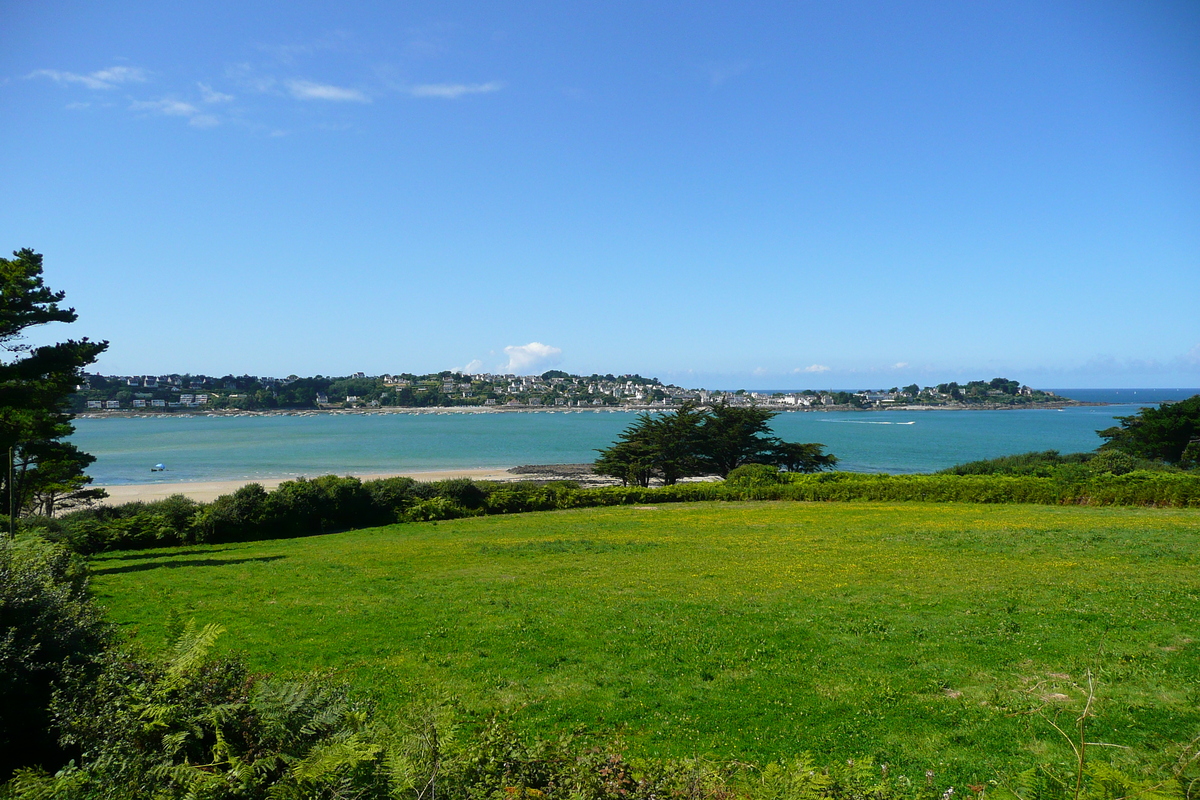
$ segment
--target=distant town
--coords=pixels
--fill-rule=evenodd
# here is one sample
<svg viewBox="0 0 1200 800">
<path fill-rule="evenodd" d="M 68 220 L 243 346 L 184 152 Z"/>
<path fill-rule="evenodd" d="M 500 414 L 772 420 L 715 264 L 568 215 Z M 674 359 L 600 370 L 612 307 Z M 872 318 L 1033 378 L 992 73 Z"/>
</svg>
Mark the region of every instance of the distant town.
<svg viewBox="0 0 1200 800">
<path fill-rule="evenodd" d="M 71 400 L 75 413 L 312 410 L 355 410 L 413 408 L 548 409 L 593 409 L 602 408 L 669 409 L 690 401 L 701 406 L 723 403 L 731 405 L 757 405 L 782 410 L 842 410 L 940 406 L 994 408 L 1070 404 L 1074 401 L 1003 378 L 922 387 L 915 384 L 883 390 L 766 392 L 689 389 L 636 375 L 575 375 L 554 369 L 539 375 L 467 374 L 449 371 L 423 375 L 406 373 L 368 376 L 361 372 L 345 377 L 267 377 L 246 375 L 217 377 L 187 374 L 119 376 L 87 374 Z"/>
</svg>

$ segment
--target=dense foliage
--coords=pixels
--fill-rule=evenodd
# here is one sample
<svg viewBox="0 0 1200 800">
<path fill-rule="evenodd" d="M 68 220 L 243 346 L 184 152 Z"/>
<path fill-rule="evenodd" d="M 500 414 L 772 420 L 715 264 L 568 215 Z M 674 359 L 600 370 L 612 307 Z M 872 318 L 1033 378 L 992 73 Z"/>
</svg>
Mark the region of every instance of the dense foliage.
<svg viewBox="0 0 1200 800">
<path fill-rule="evenodd" d="M 832 468 L 837 462 L 836 456 L 823 454 L 823 445 L 815 443 L 788 443 L 771 436 L 768 423 L 778 413 L 754 406 L 732 406 L 721 402 L 703 410 L 688 402 L 672 413 L 655 416 L 644 415 L 622 432 L 614 445 L 601 451 L 593 469 L 596 473 L 618 478 L 626 485 L 648 487 L 655 478 L 667 486 L 675 485 L 680 478 L 710 475 L 725 477 L 733 470 L 745 464 L 768 464 L 794 472 L 815 472 Z"/>
<path fill-rule="evenodd" d="M 963 463 L 940 471 L 940 474 L 965 475 L 1030 475 L 1049 477 L 1061 466 L 1083 464 L 1093 457 L 1094 453 L 1080 453 L 1062 454 L 1055 450 L 1032 452 Z"/>
<path fill-rule="evenodd" d="M 1139 409 L 1137 414 L 1118 418 L 1119 425 L 1098 432 L 1106 441 L 1101 450 L 1117 451 L 1140 459 L 1155 459 L 1187 468 L 1200 468 L 1200 394 L 1183 401 Z"/>
<path fill-rule="evenodd" d="M 389 524 L 496 514 L 643 503 L 760 500 L 837 501 L 864 500 L 1200 507 L 1200 474 L 1161 469 L 1145 470 L 1122 454 L 1102 454 L 1084 460 L 1053 454 L 1029 454 L 964 466 L 963 474 L 901 475 L 832 472 L 813 474 L 780 472 L 774 465 L 747 464 L 734 468 L 724 482 L 687 482 L 661 487 L 630 486 L 583 489 L 571 481 L 503 483 L 454 479 L 426 483 L 403 477 L 365 481 L 333 475 L 285 482 L 269 493 L 260 484 L 250 484 L 206 504 L 178 495 L 159 501 L 90 508 L 55 517 L 22 519 L 23 530 L 36 532 L 83 554 L 161 546 L 284 538 Z"/>
<path fill-rule="evenodd" d="M 81 560 L 61 547 L 33 537 L 16 541 L 0 538 L 0 782 L 17 766 L 33 764 L 53 765 L 62 756 L 51 728 L 48 709 L 53 692 L 70 679 L 95 673 L 109 638 L 109 629 L 88 597 L 85 570 Z"/>
<path fill-rule="evenodd" d="M 14 782 L 16 797 L 93 798 L 342 798 L 346 789 L 375 790 L 373 796 L 386 797 L 386 780 L 379 772 L 381 747 L 368 727 L 369 705 L 350 698 L 337 682 L 316 677 L 289 681 L 250 674 L 241 660 L 210 657 L 209 651 L 221 629 L 212 625 L 199 629 L 190 624 L 179 631 L 168 654 L 157 659 L 141 657 L 126 648 L 109 652 L 105 670 L 94 680 L 78 683 L 55 701 L 56 726 L 65 742 L 82 755 L 53 776 L 35 768 L 20 772 Z"/>
<path fill-rule="evenodd" d="M 1097 452 L 1086 452 L 1062 454 L 1055 450 L 1032 452 L 966 463 L 943 470 L 938 474 L 957 475 L 1008 475 L 1054 477 L 1063 480 L 1084 480 L 1091 477 L 1105 475 L 1121 475 L 1135 471 L 1155 471 L 1180 472 L 1176 468 L 1157 460 L 1132 456 L 1119 450 L 1110 449 Z"/>
<path fill-rule="evenodd" d="M 60 502 L 104 496 L 99 491 L 86 488 L 91 480 L 82 471 L 96 459 L 61 440 L 73 433 L 69 403 L 85 367 L 107 348 L 107 342 L 92 342 L 85 338 L 32 348 L 21 343 L 25 330 L 52 322 L 69 323 L 78 319 L 74 309 L 59 306 L 65 295 L 45 287 L 42 276 L 42 256 L 28 249 L 16 251 L 12 260 L 0 258 L 0 348 L 16 356 L 0 363 L 0 452 L 7 456 L 11 449 L 16 465 L 11 487 L 7 468 L 0 471 L 0 496 L 8 502 L 10 490 L 16 512 L 52 515 Z"/>
</svg>

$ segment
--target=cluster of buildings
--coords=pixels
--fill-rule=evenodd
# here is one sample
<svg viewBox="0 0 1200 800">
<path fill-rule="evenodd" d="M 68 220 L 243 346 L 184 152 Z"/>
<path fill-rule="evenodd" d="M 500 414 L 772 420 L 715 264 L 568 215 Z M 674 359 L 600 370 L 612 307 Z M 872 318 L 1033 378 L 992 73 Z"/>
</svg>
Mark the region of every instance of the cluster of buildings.
<svg viewBox="0 0 1200 800">
<path fill-rule="evenodd" d="M 263 378 L 246 375 L 240 377 L 226 376 L 221 378 L 199 375 L 160 375 L 106 376 L 85 373 L 76 393 L 75 410 L 98 411 L 110 411 L 136 409 L 166 410 L 171 409 L 199 409 L 209 407 L 213 404 L 243 397 L 237 390 L 284 385 L 289 379 Z"/>
<path fill-rule="evenodd" d="M 118 410 L 124 407 L 139 409 L 150 408 L 155 409 L 178 408 L 199 408 L 206 407 L 210 401 L 208 393 L 194 394 L 180 394 L 178 400 L 170 400 L 148 396 L 140 396 L 136 392 L 134 396 L 129 402 L 128 406 L 124 406 L 121 400 L 85 400 L 87 410 Z"/>
<path fill-rule="evenodd" d="M 91 411 L 149 410 L 310 408 L 329 409 L 347 408 L 475 406 L 515 408 L 591 408 L 598 407 L 673 408 L 688 402 L 703 406 L 720 402 L 735 406 L 757 405 L 781 410 L 805 408 L 880 408 L 916 403 L 937 405 L 962 402 L 1011 402 L 1048 394 L 996 378 L 997 390 L 982 381 L 922 388 L 912 385 L 902 390 L 846 392 L 837 391 L 759 392 L 689 389 L 636 375 L 573 375 L 555 370 L 540 375 L 439 373 L 426 375 L 392 374 L 369 376 L 360 372 L 341 378 L 289 376 L 285 378 L 228 375 L 220 378 L 198 375 L 86 376 L 76 396 L 75 409 Z"/>
</svg>

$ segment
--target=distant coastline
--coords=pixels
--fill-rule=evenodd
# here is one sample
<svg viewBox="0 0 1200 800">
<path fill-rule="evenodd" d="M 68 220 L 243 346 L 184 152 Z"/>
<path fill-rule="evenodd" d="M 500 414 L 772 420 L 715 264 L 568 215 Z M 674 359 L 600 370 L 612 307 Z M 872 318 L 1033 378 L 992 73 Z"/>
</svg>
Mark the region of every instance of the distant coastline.
<svg viewBox="0 0 1200 800">
<path fill-rule="evenodd" d="M 361 372 L 343 377 L 208 376 L 187 374 L 112 376 L 86 373 L 71 400 L 71 410 L 77 413 L 140 412 L 294 412 L 352 410 L 435 409 L 526 410 L 660 410 L 692 404 L 697 407 L 756 405 L 774 410 L 847 410 L 937 406 L 953 408 L 1046 407 L 1074 401 L 1070 398 L 1004 378 L 943 383 L 923 387 L 916 383 L 890 389 L 769 391 L 691 389 L 635 374 L 573 375 L 556 369 L 537 375 L 465 374 L 451 371 L 422 375 L 406 373 L 369 376 Z"/>
<path fill-rule="evenodd" d="M 78 419 L 186 417 L 228 417 L 352 415 L 356 416 L 466 414 L 526 413 L 553 414 L 592 413 L 663 413 L 675 410 L 677 406 L 613 405 L 594 407 L 553 407 L 533 405 L 507 405 L 503 406 L 472 406 L 416 407 L 385 406 L 369 408 L 287 409 L 246 410 L 242 409 L 164 409 L 160 410 L 138 409 L 92 410 L 75 414 Z M 764 403 L 758 406 L 780 413 L 862 412 L 867 413 L 897 411 L 915 412 L 948 411 L 1054 410 L 1068 407 L 1109 406 L 1115 404 L 1106 402 L 1087 402 L 1060 398 L 1051 402 L 1024 404 L 951 403 L 935 405 L 907 405 L 859 407 L 848 404 L 810 407 Z"/>
</svg>

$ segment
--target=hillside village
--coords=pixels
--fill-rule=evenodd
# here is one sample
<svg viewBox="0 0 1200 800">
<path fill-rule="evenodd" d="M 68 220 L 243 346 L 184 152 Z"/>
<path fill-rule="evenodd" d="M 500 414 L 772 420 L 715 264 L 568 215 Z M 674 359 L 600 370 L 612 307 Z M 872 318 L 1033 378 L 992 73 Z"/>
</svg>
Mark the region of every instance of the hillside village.
<svg viewBox="0 0 1200 800">
<path fill-rule="evenodd" d="M 762 392 L 689 389 L 636 375 L 576 375 L 554 370 L 538 375 L 441 373 L 421 375 L 407 373 L 368 376 L 361 372 L 345 377 L 268 377 L 244 375 L 216 377 L 186 374 L 122 376 L 86 375 L 71 401 L 76 413 L 307 410 L 479 407 L 483 409 L 582 409 L 613 408 L 668 409 L 690 401 L 702 406 L 714 404 L 758 405 L 781 410 L 821 409 L 832 410 L 895 408 L 907 406 L 1010 407 L 1073 401 L 1002 378 L 922 387 L 915 384 L 886 390 Z"/>
</svg>

